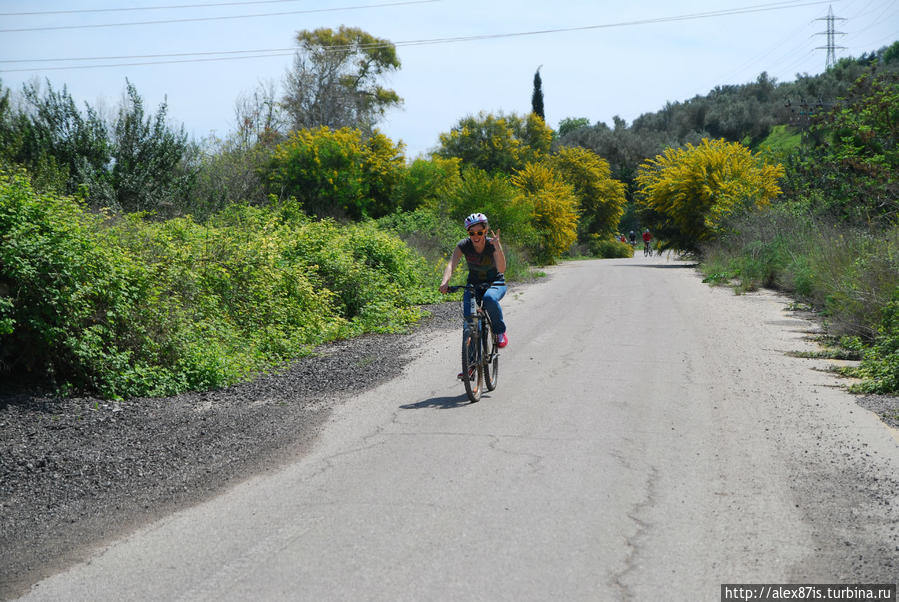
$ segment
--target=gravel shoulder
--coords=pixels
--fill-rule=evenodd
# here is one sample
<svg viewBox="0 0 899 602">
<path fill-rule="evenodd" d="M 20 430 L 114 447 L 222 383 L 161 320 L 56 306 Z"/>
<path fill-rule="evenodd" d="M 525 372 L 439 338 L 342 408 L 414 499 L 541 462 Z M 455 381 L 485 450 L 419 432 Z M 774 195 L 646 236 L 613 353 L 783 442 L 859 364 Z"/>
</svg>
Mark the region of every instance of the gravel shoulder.
<svg viewBox="0 0 899 602">
<path fill-rule="evenodd" d="M 118 403 L 87 397 L 62 399 L 47 395 L 0 393 L 0 599 L 9 599 L 24 593 L 30 585 L 86 557 L 98 546 L 168 513 L 199 502 L 245 478 L 303 453 L 314 441 L 332 409 L 343 400 L 392 378 L 415 356 L 416 333 L 459 328 L 458 302 L 425 306 L 430 313 L 410 334 L 365 336 L 324 346 L 282 371 L 224 389 L 165 398 L 141 398 Z"/>
</svg>

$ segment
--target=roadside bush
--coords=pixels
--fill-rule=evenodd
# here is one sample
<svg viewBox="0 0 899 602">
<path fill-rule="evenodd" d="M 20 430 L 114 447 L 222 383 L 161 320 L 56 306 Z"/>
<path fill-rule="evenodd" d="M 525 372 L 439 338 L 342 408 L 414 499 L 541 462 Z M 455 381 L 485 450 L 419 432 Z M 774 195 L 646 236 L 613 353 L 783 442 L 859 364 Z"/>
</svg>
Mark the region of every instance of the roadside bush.
<svg viewBox="0 0 899 602">
<path fill-rule="evenodd" d="M 832 108 L 818 116 L 806 135 L 817 143 L 792 158 L 784 189 L 816 212 L 859 226 L 889 227 L 899 216 L 899 181 L 893 176 L 899 169 L 899 120 L 899 73 L 882 70 L 862 75 Z"/>
<path fill-rule="evenodd" d="M 864 358 L 859 368 L 855 371 L 855 375 L 865 380 L 854 388 L 860 392 L 873 393 L 894 393 L 899 391 L 899 287 L 897 287 L 891 300 L 884 307 L 881 313 L 882 317 L 878 334 L 872 347 L 865 352 Z"/>
<path fill-rule="evenodd" d="M 702 269 L 710 282 L 738 281 L 740 290 L 751 290 L 761 286 L 775 288 L 791 293 L 825 312 L 834 335 L 856 335 L 870 341 L 877 331 L 879 310 L 888 302 L 895 286 L 899 285 L 899 228 L 892 228 L 875 235 L 808 215 L 794 215 L 778 208 L 728 221 L 728 233 L 719 240 L 703 247 Z"/>
<path fill-rule="evenodd" d="M 232 139 L 223 140 L 211 139 L 206 142 L 204 150 L 199 160 L 197 177 L 191 193 L 182 206 L 183 213 L 191 215 L 200 221 L 204 221 L 213 214 L 222 210 L 232 203 L 245 203 L 255 205 L 265 205 L 268 201 L 262 177 L 265 167 L 269 161 L 272 149 L 261 143 L 251 146 L 242 146 Z"/>
<path fill-rule="evenodd" d="M 761 156 L 753 154 L 743 145 L 722 140 L 703 139 L 699 145 L 687 144 L 685 148 L 669 148 L 663 153 L 641 164 L 636 180 L 638 205 L 642 207 L 641 221 L 660 238 L 677 248 L 688 251 L 697 251 L 702 244 L 722 234 L 722 224 L 727 217 L 764 207 L 781 192 L 777 182 L 784 172 L 781 165 L 768 165 Z"/>
<path fill-rule="evenodd" d="M 87 212 L 77 199 L 34 193 L 25 174 L 4 174 L 0 180 L 0 340 L 0 372 L 5 376 L 22 375 L 67 389 L 90 391 L 109 398 L 173 394 L 181 391 L 208 389 L 234 383 L 308 352 L 315 344 L 360 333 L 402 330 L 420 316 L 413 304 L 436 299 L 436 290 L 423 286 L 427 269 L 424 260 L 395 237 L 369 223 L 342 228 L 331 222 L 314 222 L 289 203 L 275 210 L 234 205 L 200 225 L 188 217 L 149 223 L 138 213 L 113 219 Z"/>
<path fill-rule="evenodd" d="M 457 223 L 433 209 L 419 208 L 414 211 L 391 214 L 376 221 L 378 225 L 397 234 L 406 244 L 424 257 L 431 269 L 429 280 L 439 280 L 449 252 L 464 234 Z"/>
<path fill-rule="evenodd" d="M 580 203 L 579 211 L 580 217 L 578 226 L 579 240 L 586 241 L 594 234 L 609 235 L 615 232 L 624 213 L 627 202 L 625 184 L 611 178 L 609 163 L 590 150 L 578 147 L 562 147 L 547 160 L 554 170 L 562 176 L 566 182 L 572 185 Z"/>
<path fill-rule="evenodd" d="M 333 130 L 323 126 L 315 129 L 294 131 L 288 140 L 276 147 L 269 162 L 266 174 L 271 192 L 281 199 L 295 198 L 308 214 L 320 217 L 347 218 L 356 220 L 366 217 L 379 217 L 394 211 L 395 188 L 401 180 L 404 167 L 402 149 L 380 133 L 363 140 L 361 130 L 345 128 Z"/>
<path fill-rule="evenodd" d="M 621 242 L 620 240 L 604 238 L 599 235 L 592 235 L 589 244 L 589 251 L 592 256 L 600 258 L 629 258 L 634 256 L 634 249 L 630 244 Z"/>
<path fill-rule="evenodd" d="M 113 396 L 130 387 L 144 384 L 150 389 L 172 377 L 156 368 L 133 348 L 141 346 L 149 327 L 136 327 L 137 318 L 145 313 L 153 275 L 131 257 L 105 245 L 96 232 L 103 217 L 86 213 L 80 201 L 50 194 L 35 194 L 25 173 L 9 174 L 0 174 L 0 231 L 4 232 L 0 247 L 0 281 L 2 338 L 2 373 L 27 379 L 48 378 L 59 384 L 69 383 Z"/>
<path fill-rule="evenodd" d="M 396 190 L 397 199 L 394 205 L 406 212 L 413 211 L 421 207 L 433 209 L 440 207 L 444 198 L 461 183 L 460 166 L 461 161 L 457 158 L 446 159 L 438 157 L 428 159 L 417 159 L 410 165 L 405 168 Z"/>
<path fill-rule="evenodd" d="M 435 154 L 443 158 L 459 158 L 464 165 L 484 170 L 490 173 L 508 173 L 521 168 L 528 163 L 539 161 L 549 153 L 552 142 L 552 131 L 541 118 L 532 113 L 525 117 L 513 114 L 507 115 L 501 113 L 497 115 L 481 112 L 477 117 L 470 115 L 463 118 L 447 133 L 440 133 L 440 145 Z"/>
</svg>

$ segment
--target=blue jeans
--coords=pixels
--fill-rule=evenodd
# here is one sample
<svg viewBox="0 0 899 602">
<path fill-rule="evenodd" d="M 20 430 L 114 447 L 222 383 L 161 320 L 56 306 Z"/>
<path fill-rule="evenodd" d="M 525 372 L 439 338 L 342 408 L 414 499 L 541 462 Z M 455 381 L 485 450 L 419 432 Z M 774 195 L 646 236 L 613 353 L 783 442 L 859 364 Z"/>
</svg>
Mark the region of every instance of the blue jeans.
<svg viewBox="0 0 899 602">
<path fill-rule="evenodd" d="M 493 330 L 496 335 L 503 334 L 506 330 L 506 326 L 503 320 L 503 314 L 499 302 L 505 295 L 507 288 L 504 284 L 495 284 L 484 292 L 483 299 L 483 306 L 490 319 Z M 476 305 L 473 292 L 469 290 L 465 290 L 463 300 L 464 314 L 466 318 L 476 314 Z M 464 324 L 464 329 L 463 334 L 467 332 L 470 323 L 466 320 Z"/>
</svg>

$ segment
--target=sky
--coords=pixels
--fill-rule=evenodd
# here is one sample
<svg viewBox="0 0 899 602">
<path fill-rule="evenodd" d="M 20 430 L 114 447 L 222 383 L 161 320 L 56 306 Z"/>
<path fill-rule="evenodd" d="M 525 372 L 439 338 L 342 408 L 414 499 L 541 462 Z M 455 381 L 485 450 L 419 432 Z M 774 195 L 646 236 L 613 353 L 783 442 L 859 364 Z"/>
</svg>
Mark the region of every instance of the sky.
<svg viewBox="0 0 899 602">
<path fill-rule="evenodd" d="M 405 99 L 401 108 L 391 110 L 378 125 L 387 137 L 404 143 L 410 160 L 436 148 L 441 132 L 447 132 L 465 116 L 486 112 L 524 115 L 530 112 L 534 73 L 540 68 L 547 124 L 556 129 L 563 118 L 576 117 L 611 124 L 615 115 L 630 123 L 640 115 L 708 92 L 719 85 L 751 83 L 763 72 L 781 82 L 794 81 L 797 74 L 817 74 L 825 71 L 828 22 L 824 19 L 832 9 L 836 58 L 855 57 L 899 41 L 899 0 L 672 0 L 644 0 L 637 2 L 598 0 L 137 0 L 0 0 L 0 84 L 18 93 L 24 83 L 49 80 L 56 89 L 65 85 L 76 101 L 111 112 L 120 104 L 128 80 L 135 86 L 150 113 L 166 101 L 170 125 L 184 128 L 193 138 L 224 137 L 235 128 L 235 102 L 262 84 L 280 86 L 292 63 L 297 31 L 348 25 L 395 43 L 402 66 L 382 82 Z"/>
</svg>

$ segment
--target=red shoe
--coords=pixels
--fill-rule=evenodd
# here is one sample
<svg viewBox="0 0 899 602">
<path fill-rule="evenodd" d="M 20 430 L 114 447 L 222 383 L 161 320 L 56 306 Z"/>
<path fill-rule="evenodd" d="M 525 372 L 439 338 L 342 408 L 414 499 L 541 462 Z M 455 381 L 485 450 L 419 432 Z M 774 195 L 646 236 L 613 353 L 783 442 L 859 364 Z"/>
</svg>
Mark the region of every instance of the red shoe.
<svg viewBox="0 0 899 602">
<path fill-rule="evenodd" d="M 499 348 L 503 348 L 507 346 L 508 342 L 508 338 L 506 335 L 506 333 L 502 333 L 497 336 L 497 345 Z"/>
<path fill-rule="evenodd" d="M 475 377 L 476 372 L 474 367 L 473 367 L 469 369 L 469 380 L 472 381 L 476 378 Z M 462 371 L 457 376 L 458 381 L 459 380 L 464 380 Z"/>
</svg>

